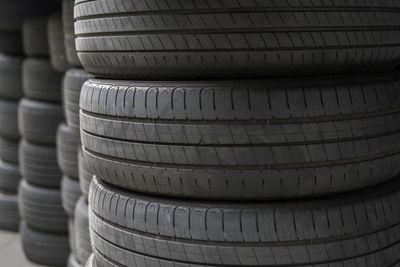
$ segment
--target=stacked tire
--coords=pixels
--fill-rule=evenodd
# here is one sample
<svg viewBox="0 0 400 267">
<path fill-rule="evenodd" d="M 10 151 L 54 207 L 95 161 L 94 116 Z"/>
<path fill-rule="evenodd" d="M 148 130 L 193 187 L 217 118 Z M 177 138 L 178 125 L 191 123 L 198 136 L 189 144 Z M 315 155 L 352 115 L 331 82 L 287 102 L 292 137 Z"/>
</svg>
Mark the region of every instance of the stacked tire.
<svg viewBox="0 0 400 267">
<path fill-rule="evenodd" d="M 76 53 L 74 35 L 73 0 L 63 0 L 62 5 L 62 23 L 64 35 L 63 42 L 63 53 L 67 62 L 64 66 L 72 66 L 66 71 L 63 82 L 63 105 L 66 122 L 59 126 L 58 137 L 58 158 L 60 167 L 64 174 L 62 185 L 63 199 L 64 207 L 70 218 L 70 239 L 71 253 L 68 260 L 68 267 L 74 267 L 83 266 L 92 252 L 90 243 L 88 209 L 88 195 L 89 187 L 92 176 L 87 167 L 82 155 L 79 128 L 79 99 L 80 93 L 83 83 L 91 77 L 88 73 L 83 70 Z"/>
<path fill-rule="evenodd" d="M 23 95 L 22 84 L 22 65 L 23 59 L 22 36 L 22 23 L 25 17 L 35 14 L 45 13 L 47 9 L 51 9 L 53 4 L 45 1 L 39 1 L 36 3 L 26 0 L 4 0 L 0 2 L 0 125 L 1 123 L 0 133 L 0 229 L 14 231 L 18 231 L 19 219 L 17 199 L 17 192 L 20 175 L 18 164 L 18 146 L 20 135 L 18 131 L 17 116 L 18 102 Z"/>
<path fill-rule="evenodd" d="M 75 1 L 75 28 L 77 53 L 86 71 L 103 78 L 91 79 L 84 84 L 80 100 L 80 119 L 83 153 L 89 167 L 96 177 L 91 184 L 89 199 L 90 232 L 94 256 L 89 266 L 136 266 L 141 267 L 178 266 L 396 266 L 400 261 L 400 185 L 399 180 L 400 138 L 400 74 L 393 68 L 400 63 L 400 3 L 389 0 L 350 1 L 343 5 L 327 1 L 172 1 L 168 0 L 152 1 L 130 0 L 121 5 L 115 0 Z"/>
<path fill-rule="evenodd" d="M 23 81 L 24 97 L 19 104 L 18 116 L 19 130 L 23 139 L 20 144 L 19 151 L 20 168 L 23 179 L 19 186 L 19 204 L 20 214 L 23 221 L 20 230 L 23 248 L 26 257 L 33 262 L 40 264 L 52 266 L 65 266 L 70 250 L 68 240 L 68 218 L 63 208 L 60 188 L 62 175 L 57 163 L 56 140 L 57 127 L 63 119 L 61 100 L 61 89 L 62 73 L 54 69 L 49 58 L 48 23 L 48 16 L 28 18 L 24 23 L 24 47 L 25 53 L 28 57 L 23 63 Z"/>
</svg>

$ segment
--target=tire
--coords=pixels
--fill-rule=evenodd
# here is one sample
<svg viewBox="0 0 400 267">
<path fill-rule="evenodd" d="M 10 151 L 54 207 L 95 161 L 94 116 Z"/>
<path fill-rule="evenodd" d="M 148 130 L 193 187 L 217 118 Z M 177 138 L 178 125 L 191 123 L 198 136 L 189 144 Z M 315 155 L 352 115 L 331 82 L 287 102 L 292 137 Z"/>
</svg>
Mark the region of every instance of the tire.
<svg viewBox="0 0 400 267">
<path fill-rule="evenodd" d="M 37 143 L 41 144 L 52 145 L 56 145 L 56 134 L 58 125 L 63 121 L 62 105 L 58 104 L 30 100 L 25 98 L 21 100 L 19 108 L 18 120 L 19 130 L 21 134 L 26 140 Z"/>
<path fill-rule="evenodd" d="M 94 178 L 91 186 L 90 203 L 90 224 L 92 245 L 95 250 L 96 263 L 100 266 L 139 266 L 143 267 L 164 266 L 296 266 L 393 266 L 398 260 L 398 252 L 400 248 L 400 211 L 398 207 L 400 198 L 400 180 L 396 179 L 374 188 L 326 198 L 303 200 L 249 203 L 250 202 L 221 202 L 178 200 L 166 198 L 156 198 L 107 187 Z M 108 265 L 105 260 L 114 263 Z M 368 263 L 371 259 L 377 262 Z"/>
<path fill-rule="evenodd" d="M 64 209 L 68 216 L 73 217 L 74 217 L 75 207 L 77 202 L 81 195 L 79 183 L 77 180 L 72 179 L 69 177 L 64 175 L 62 181 L 61 186 L 62 204 Z"/>
<path fill-rule="evenodd" d="M 89 190 L 91 181 L 93 177 L 93 175 L 89 169 L 85 160 L 83 154 L 81 147 L 80 147 L 78 151 L 79 174 L 79 179 L 81 192 L 87 202 L 88 202 Z"/>
<path fill-rule="evenodd" d="M 69 68 L 69 64 L 66 57 L 65 50 L 64 41 L 64 37 L 61 13 L 59 12 L 55 12 L 49 17 L 47 27 L 48 32 L 49 48 L 50 57 L 53 68 L 59 72 L 65 72 Z"/>
<path fill-rule="evenodd" d="M 26 223 L 32 228 L 41 231 L 52 233 L 67 234 L 68 232 L 68 218 L 62 206 L 61 195 L 60 190 L 34 186 L 28 183 L 24 180 L 21 180 L 18 193 L 19 201 L 19 208 L 21 216 Z"/>
<path fill-rule="evenodd" d="M 80 146 L 80 142 L 79 137 L 74 136 L 68 126 L 64 122 L 59 125 L 57 132 L 57 154 L 58 164 L 62 172 L 66 175 L 77 180 L 79 179 L 78 162 L 78 147 Z"/>
<path fill-rule="evenodd" d="M 0 159 L 4 161 L 5 162 L 14 164 L 18 165 L 19 161 L 18 160 L 18 150 L 19 142 L 5 138 L 0 137 Z"/>
<path fill-rule="evenodd" d="M 23 42 L 24 52 L 26 56 L 31 57 L 48 57 L 49 55 L 48 39 L 47 34 L 47 16 L 38 16 L 36 17 L 32 17 L 28 18 L 24 21 L 22 30 L 23 32 Z"/>
<path fill-rule="evenodd" d="M 23 222 L 20 226 L 20 230 L 22 242 L 23 250 L 27 258 L 31 261 L 40 264 L 51 266 L 57 266 L 61 267 L 65 266 L 69 255 L 70 251 L 68 243 L 68 237 L 65 235 L 59 235 L 42 232 L 37 231 L 31 228 Z"/>
<path fill-rule="evenodd" d="M 61 102 L 61 92 L 62 74 L 53 69 L 51 62 L 47 59 L 28 58 L 24 61 L 23 68 L 23 81 L 24 91 L 25 97 L 35 100 L 44 101 L 57 102 Z"/>
<path fill-rule="evenodd" d="M 38 186 L 54 188 L 60 188 L 61 181 L 62 175 L 61 171 L 58 166 L 57 161 L 57 155 L 56 148 L 52 146 L 44 146 L 33 144 L 23 140 L 20 144 L 20 149 L 19 153 L 20 157 L 20 168 L 22 177 L 30 183 Z"/>
<path fill-rule="evenodd" d="M 74 0 L 62 0 L 62 15 L 63 21 L 64 39 L 67 59 L 70 65 L 76 67 L 82 67 L 77 54 L 76 49 L 75 43 L 74 22 L 73 12 L 74 8 Z"/>
<path fill-rule="evenodd" d="M 70 128 L 72 133 L 80 138 L 79 121 L 79 99 L 82 86 L 84 82 L 93 77 L 82 69 L 71 69 L 66 72 L 63 83 L 63 90 L 64 112 L 66 117 L 67 123 Z"/>
<path fill-rule="evenodd" d="M 77 252 L 76 257 L 78 262 L 85 263 L 91 254 L 92 252 L 89 231 L 88 205 L 85 202 L 84 198 L 82 196 L 77 203 L 75 210 L 75 230 L 76 236 Z"/>
<path fill-rule="evenodd" d="M 5 192 L 9 194 L 16 194 L 18 189 L 18 185 L 21 178 L 21 176 L 19 170 L 18 165 L 10 164 L 0 160 L 0 192 Z"/>
<path fill-rule="evenodd" d="M 75 24 L 76 46 L 81 63 L 88 72 L 100 77 L 141 79 L 168 78 L 248 77 L 270 77 L 274 75 L 324 74 L 358 72 L 381 69 L 394 68 L 400 61 L 400 26 L 399 3 L 391 0 L 380 1 L 370 0 L 360 2 L 354 1 L 350 4 L 340 7 L 328 1 L 307 2 L 265 1 L 253 1 L 241 0 L 234 2 L 216 2 L 212 0 L 186 2 L 184 6 L 180 1 L 130 1 L 123 6 L 118 0 L 96 0 L 94 1 L 78 1 L 75 6 Z"/>
<path fill-rule="evenodd" d="M 8 194 L 0 192 L 0 229 L 5 230 L 17 232 L 18 231 L 19 221 L 18 205 L 17 196 L 12 194 Z"/>
<path fill-rule="evenodd" d="M 17 140 L 19 140 L 20 136 L 18 129 L 17 119 L 18 109 L 18 102 L 10 101 L 2 99 L 0 99 L 0 136 L 16 141 Z"/>
<path fill-rule="evenodd" d="M 74 255 L 72 254 L 70 254 L 70 257 L 69 255 L 68 260 L 67 267 L 81 267 L 83 266 L 79 264 L 76 260 Z"/>
<path fill-rule="evenodd" d="M 400 147 L 399 138 L 400 113 L 399 74 L 395 72 L 372 76 L 301 78 L 279 80 L 187 82 L 147 82 L 91 80 L 84 84 L 81 95 L 81 137 L 85 158 L 90 170 L 100 179 L 112 185 L 139 192 L 188 198 L 219 199 L 275 199 L 323 195 L 353 190 L 381 183 L 399 174 Z"/>
<path fill-rule="evenodd" d="M 97 266 L 94 260 L 94 256 L 92 253 L 91 255 L 88 259 L 85 265 L 85 267 L 95 267 Z"/>
<path fill-rule="evenodd" d="M 6 55 L 4 54 L 0 54 L 0 84 L 2 85 L 0 88 L 0 98 L 17 101 L 23 96 L 22 81 L 22 65 L 23 59 L 22 57 Z M 0 35 L 0 44 L 1 42 L 1 33 Z M 1 44 L 0 46 L 0 52 L 1 50 Z"/>
<path fill-rule="evenodd" d="M 75 229 L 74 231 L 75 225 L 74 219 L 73 217 L 69 217 L 68 224 L 68 230 L 69 244 L 71 251 L 71 255 L 73 255 L 74 259 L 75 261 L 76 259 L 76 255 L 75 257 L 77 250 L 75 234 Z"/>
</svg>

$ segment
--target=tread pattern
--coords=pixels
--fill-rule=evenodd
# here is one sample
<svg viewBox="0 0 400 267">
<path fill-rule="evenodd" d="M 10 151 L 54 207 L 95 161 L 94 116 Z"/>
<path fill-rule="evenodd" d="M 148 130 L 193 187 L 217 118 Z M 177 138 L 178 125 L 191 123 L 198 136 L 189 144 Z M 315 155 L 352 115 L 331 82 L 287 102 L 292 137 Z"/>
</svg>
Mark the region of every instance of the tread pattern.
<svg viewBox="0 0 400 267">
<path fill-rule="evenodd" d="M 52 66 L 50 60 L 46 59 L 29 58 L 24 60 L 23 69 L 23 85 L 25 97 L 35 100 L 43 101 L 60 102 L 61 100 L 61 91 L 62 73 L 57 72 Z"/>
<path fill-rule="evenodd" d="M 249 203 L 194 201 L 159 198 L 128 192 L 105 186 L 95 178 L 91 185 L 90 204 L 90 225 L 92 242 L 98 266 L 141 266 L 145 267 L 166 266 L 298 266 L 390 266 L 398 261 L 400 233 L 400 211 L 398 207 L 400 199 L 400 180 L 395 179 L 388 183 L 362 191 L 322 199 Z M 105 264 L 104 259 L 116 263 L 112 265 Z M 354 265 L 345 265 L 349 260 Z"/>
<path fill-rule="evenodd" d="M 282 79 L 259 81 L 161 82 L 146 82 L 99 80 L 92 79 L 84 84 L 81 95 L 81 139 L 86 160 L 90 169 L 100 179 L 110 184 L 135 191 L 157 194 L 194 198 L 251 199 L 281 198 L 327 194 L 352 190 L 383 182 L 399 174 L 400 145 L 398 141 L 400 116 L 399 74 L 395 72 L 371 77 L 361 76 Z"/>
<path fill-rule="evenodd" d="M 90 170 L 84 158 L 83 153 L 81 148 L 80 146 L 78 153 L 79 173 L 79 177 L 81 192 L 87 202 L 88 200 L 89 190 L 91 181 L 93 177 L 93 175 Z"/>
<path fill-rule="evenodd" d="M 47 31 L 48 35 L 50 59 L 52 64 L 53 68 L 59 72 L 65 72 L 69 68 L 69 64 L 67 60 L 65 52 L 64 39 L 64 35 L 62 21 L 61 12 L 54 12 L 49 18 L 47 24 Z"/>
<path fill-rule="evenodd" d="M 75 207 L 81 195 L 79 182 L 76 180 L 64 175 L 62 179 L 61 188 L 62 205 L 65 211 L 68 215 L 70 217 L 74 217 Z"/>
<path fill-rule="evenodd" d="M 83 197 L 81 197 L 77 203 L 75 210 L 75 232 L 76 236 L 77 252 L 76 257 L 78 261 L 83 264 L 87 261 L 92 252 L 89 230 L 89 228 L 88 203 L 87 205 Z"/>
<path fill-rule="evenodd" d="M 57 156 L 58 164 L 62 172 L 66 175 L 77 180 L 78 180 L 79 176 L 78 163 L 78 150 L 80 143 L 79 137 L 73 135 L 69 127 L 65 123 L 61 123 L 58 128 L 57 133 Z"/>
<path fill-rule="evenodd" d="M 74 0 L 62 0 L 62 15 L 63 23 L 64 39 L 67 59 L 70 65 L 76 67 L 80 67 L 82 66 L 79 60 L 76 50 L 75 40 L 74 25 L 74 20 L 73 16 L 74 8 Z"/>
<path fill-rule="evenodd" d="M 18 165 L 10 164 L 0 160 L 0 192 L 6 192 L 9 194 L 11 193 L 16 194 L 18 189 L 18 185 L 21 178 L 21 177 Z"/>
<path fill-rule="evenodd" d="M 17 196 L 13 194 L 8 194 L 1 192 L 0 193 L 0 229 L 17 232 L 18 230 L 19 222 L 20 218 L 19 217 Z"/>
<path fill-rule="evenodd" d="M 27 140 L 31 142 L 48 145 L 56 145 L 56 138 L 57 128 L 59 124 L 63 121 L 63 117 L 62 106 L 59 104 L 37 101 L 32 100 L 24 98 L 20 102 L 18 114 L 18 124 L 19 130 L 22 136 Z"/>
<path fill-rule="evenodd" d="M 30 184 L 24 180 L 22 180 L 19 186 L 18 199 L 19 197 L 19 208 L 21 216 L 26 223 L 30 227 L 39 231 L 64 234 L 68 233 L 68 218 L 62 206 L 61 194 L 60 190 L 41 187 L 38 187 Z"/>
<path fill-rule="evenodd" d="M 40 16 L 36 17 L 30 17 L 24 20 L 22 31 L 23 31 L 23 42 L 24 52 L 26 56 L 31 57 L 48 57 L 49 55 L 48 39 L 47 34 L 47 16 Z"/>
<path fill-rule="evenodd" d="M 0 137 L 0 159 L 4 161 L 5 162 L 14 164 L 18 165 L 19 162 L 18 157 L 18 152 L 19 142 L 14 140 L 10 140 L 6 138 Z"/>
<path fill-rule="evenodd" d="M 19 100 L 23 96 L 22 81 L 22 66 L 23 58 L 19 56 L 12 56 L 4 54 L 0 54 L 0 84 L 2 85 L 0 88 L 0 97 L 4 99 L 15 100 Z M 0 43 L 2 42 L 1 39 L 1 33 L 0 36 Z M 1 46 L 0 44 L 0 51 L 2 51 Z"/>
<path fill-rule="evenodd" d="M 196 1 L 145 0 L 133 1 L 111 0 L 97 0 L 95 1 L 80 1 L 75 4 L 75 22 L 76 46 L 80 60 L 87 71 L 101 77 L 113 78 L 216 77 L 250 77 L 278 75 L 331 73 L 341 73 L 393 67 L 400 61 L 400 26 L 399 5 L 395 0 L 366 0 L 362 2 L 355 0 L 337 2 L 329 0 L 311 1 L 307 0 L 289 1 L 256 1 L 240 0 L 230 1 L 210 0 Z"/>
<path fill-rule="evenodd" d="M 5 100 L 6 99 L 0 99 L 0 134 L 2 137 L 17 141 L 20 137 L 17 121 L 18 111 L 18 102 Z"/>
</svg>

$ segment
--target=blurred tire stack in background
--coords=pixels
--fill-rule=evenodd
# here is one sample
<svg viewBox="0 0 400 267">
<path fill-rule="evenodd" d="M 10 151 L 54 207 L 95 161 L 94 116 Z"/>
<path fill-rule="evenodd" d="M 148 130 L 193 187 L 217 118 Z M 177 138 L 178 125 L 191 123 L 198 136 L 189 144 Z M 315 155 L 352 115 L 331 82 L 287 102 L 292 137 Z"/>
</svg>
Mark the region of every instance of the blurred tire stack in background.
<svg viewBox="0 0 400 267">
<path fill-rule="evenodd" d="M 399 160 L 400 156 L 400 75 L 393 70 L 400 61 L 400 3 L 388 0 L 378 3 L 374 0 L 337 2 L 327 1 L 206 1 L 133 0 L 127 1 L 107 0 L 77 1 L 74 9 L 76 42 L 79 59 L 86 70 L 97 77 L 84 83 L 80 100 L 81 139 L 85 160 L 96 177 L 91 184 L 89 199 L 90 232 L 94 256 L 88 264 L 99 267 L 118 266 L 158 267 L 163 266 L 394 266 L 400 263 L 400 202 Z"/>
<path fill-rule="evenodd" d="M 92 176 L 89 172 L 81 154 L 81 146 L 79 130 L 79 99 L 80 93 L 83 83 L 92 76 L 83 70 L 77 55 L 75 47 L 74 25 L 73 12 L 74 0 L 62 0 L 62 15 L 64 38 L 65 53 L 67 61 L 71 67 L 65 74 L 63 84 L 63 103 L 64 113 L 66 117 L 66 124 L 59 125 L 58 136 L 58 152 L 59 164 L 64 174 L 62 185 L 64 207 L 70 217 L 70 229 L 69 233 L 70 237 L 71 254 L 68 260 L 68 267 L 83 266 L 91 253 L 91 249 L 89 232 L 88 209 L 87 203 L 89 186 Z"/>
<path fill-rule="evenodd" d="M 65 266 L 70 250 L 68 242 L 68 219 L 62 205 L 60 187 L 62 175 L 57 163 L 56 142 L 56 134 L 59 123 L 63 121 L 63 116 L 61 102 L 61 94 L 62 72 L 53 68 L 51 63 L 58 62 L 54 58 L 50 62 L 49 55 L 49 44 L 53 53 L 55 41 L 48 29 L 52 30 L 55 15 L 49 17 L 46 12 L 43 16 L 31 17 L 25 20 L 23 27 L 24 50 L 27 57 L 23 65 L 23 80 L 24 98 L 20 101 L 18 119 L 20 133 L 23 138 L 19 148 L 20 168 L 23 179 L 19 187 L 19 204 L 21 217 L 23 221 L 21 225 L 21 237 L 25 256 L 33 262 L 51 266 Z M 49 11 L 60 9 L 59 4 Z"/>
</svg>

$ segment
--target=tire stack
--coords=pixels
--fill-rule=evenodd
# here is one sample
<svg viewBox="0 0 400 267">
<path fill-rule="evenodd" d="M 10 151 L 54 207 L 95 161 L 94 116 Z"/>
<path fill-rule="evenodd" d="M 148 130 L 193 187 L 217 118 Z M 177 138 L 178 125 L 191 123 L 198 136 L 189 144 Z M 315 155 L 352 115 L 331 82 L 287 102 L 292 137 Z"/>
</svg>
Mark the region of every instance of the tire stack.
<svg viewBox="0 0 400 267">
<path fill-rule="evenodd" d="M 79 128 L 79 96 L 83 83 L 91 77 L 88 73 L 83 70 L 75 49 L 74 24 L 73 12 L 74 0 L 64 0 L 62 3 L 62 14 L 64 37 L 65 55 L 69 66 L 73 66 L 65 74 L 63 84 L 63 105 L 66 122 L 59 126 L 58 135 L 58 157 L 60 167 L 64 174 L 62 183 L 63 201 L 64 207 L 70 217 L 70 226 L 69 230 L 71 251 L 68 261 L 68 267 L 74 267 L 83 266 L 92 252 L 91 250 L 89 230 L 88 207 L 87 203 L 90 181 L 93 175 L 89 171 L 84 160 L 82 155 Z"/>
<path fill-rule="evenodd" d="M 68 219 L 62 205 L 60 187 L 62 174 L 57 164 L 56 141 L 56 133 L 58 125 L 63 119 L 61 100 L 61 86 L 62 74 L 54 69 L 49 58 L 48 25 L 48 16 L 28 18 L 24 23 L 23 31 L 25 53 L 28 57 L 23 63 L 23 81 L 24 97 L 19 104 L 18 119 L 20 133 L 23 138 L 20 144 L 19 150 L 20 168 L 23 179 L 19 186 L 19 202 L 20 214 L 23 221 L 20 230 L 23 248 L 26 257 L 33 262 L 51 266 L 65 266 L 69 255 L 68 232 Z"/>
<path fill-rule="evenodd" d="M 117 0 L 75 1 L 75 28 L 77 53 L 86 71 L 103 78 L 91 79 L 84 84 L 80 100 L 81 138 L 84 156 L 91 171 L 96 175 L 91 184 L 89 198 L 90 231 L 94 258 L 88 265 L 153 267 L 168 266 L 190 267 L 211 266 L 365 266 L 384 267 L 400 265 L 400 180 L 395 178 L 400 172 L 400 74 L 393 68 L 400 63 L 400 2 L 388 0 L 341 1 L 213 1 L 130 0 L 121 5 Z"/>
</svg>

